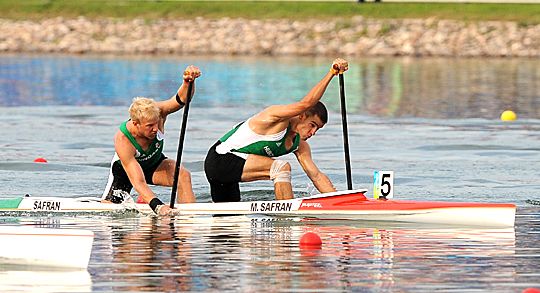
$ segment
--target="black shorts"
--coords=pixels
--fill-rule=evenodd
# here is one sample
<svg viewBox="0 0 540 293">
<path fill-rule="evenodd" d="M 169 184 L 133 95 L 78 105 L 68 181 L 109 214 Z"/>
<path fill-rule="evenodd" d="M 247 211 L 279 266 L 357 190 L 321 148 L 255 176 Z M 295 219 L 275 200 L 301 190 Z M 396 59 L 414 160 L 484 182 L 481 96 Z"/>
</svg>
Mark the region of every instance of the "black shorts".
<svg viewBox="0 0 540 293">
<path fill-rule="evenodd" d="M 119 159 L 112 164 L 111 168 L 111 172 L 109 177 L 109 181 L 107 185 L 107 189 L 105 192 L 106 196 L 105 199 L 115 202 L 111 200 L 114 193 L 114 191 L 118 190 L 130 193 L 133 187 L 126 172 L 121 163 Z M 150 184 L 154 184 L 152 180 L 153 175 L 156 170 L 159 166 L 167 157 L 162 153 L 160 157 L 154 166 L 144 169 L 143 170 L 144 175 L 146 183 Z"/>
<path fill-rule="evenodd" d="M 205 170 L 206 176 L 210 184 L 211 194 L 213 202 L 236 202 L 240 201 L 240 193 L 239 182 L 241 182 L 241 178 L 246 160 L 231 153 L 219 154 L 216 152 L 216 148 L 221 142 L 217 141 L 209 150 L 205 160 Z"/>
</svg>

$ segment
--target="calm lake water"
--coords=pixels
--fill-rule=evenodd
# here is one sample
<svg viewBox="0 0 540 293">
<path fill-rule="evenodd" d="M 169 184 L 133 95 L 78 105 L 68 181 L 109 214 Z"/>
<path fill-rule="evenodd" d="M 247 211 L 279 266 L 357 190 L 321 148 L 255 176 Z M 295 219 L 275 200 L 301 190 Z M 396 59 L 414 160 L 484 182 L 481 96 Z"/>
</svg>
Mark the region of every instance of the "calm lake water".
<svg viewBox="0 0 540 293">
<path fill-rule="evenodd" d="M 496 202 L 511 202 L 518 206 L 515 229 L 487 229 L 339 221 L 322 221 L 257 217 L 194 217 L 158 218 L 128 213 L 105 215 L 0 214 L 0 225 L 32 225 L 43 227 L 90 229 L 96 234 L 88 271 L 65 271 L 0 265 L 0 291 L 105 292 L 243 291 L 430 292 L 436 290 L 455 292 L 519 292 L 528 287 L 540 287 L 540 207 L 526 202 L 540 199 L 540 59 L 372 59 L 350 60 L 350 70 L 345 76 L 354 187 L 371 189 L 373 170 L 395 170 L 395 197 L 399 199 Z M 170 97 L 178 87 L 182 70 L 189 64 L 198 65 L 203 72 L 191 107 L 183 160 L 192 173 L 195 192 L 199 201 L 211 201 L 203 169 L 203 160 L 209 146 L 233 125 L 272 103 L 287 103 L 300 99 L 327 71 L 332 58 L 227 58 L 205 57 L 183 58 L 138 58 L 19 55 L 1 55 L 0 65 L 0 198 L 10 198 L 26 194 L 64 197 L 100 195 L 106 183 L 109 163 L 113 154 L 112 137 L 119 124 L 127 118 L 127 108 L 134 96 L 148 96 L 163 99 Z M 340 190 L 346 188 L 339 107 L 339 95 L 336 78 L 328 89 L 323 99 L 330 109 L 330 122 L 310 140 L 315 161 Z M 167 120 L 165 154 L 175 157 L 181 116 L 178 112 Z M 242 185 L 245 200 L 273 198 L 271 182 L 256 182 Z M 298 194 L 307 193 L 309 182 L 292 155 L 286 158 L 293 166 L 293 186 Z M 299 237 L 309 231 L 318 233 L 324 242 L 321 250 L 306 250 L 298 246 Z M 520 118 L 512 123 L 501 122 L 498 117 L 504 109 L 513 109 Z M 155 187 L 155 191 L 164 200 L 168 200 L 170 189 Z M 48 164 L 32 163 L 37 156 L 47 158 Z"/>
</svg>

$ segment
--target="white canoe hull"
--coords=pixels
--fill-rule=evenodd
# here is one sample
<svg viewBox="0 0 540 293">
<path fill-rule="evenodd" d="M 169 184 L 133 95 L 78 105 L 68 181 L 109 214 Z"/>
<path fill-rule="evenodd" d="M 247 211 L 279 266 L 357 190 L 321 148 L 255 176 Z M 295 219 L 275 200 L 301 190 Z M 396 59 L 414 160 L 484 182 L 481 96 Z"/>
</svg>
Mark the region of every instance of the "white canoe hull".
<svg viewBox="0 0 540 293">
<path fill-rule="evenodd" d="M 44 266 L 82 269 L 87 268 L 90 257 L 94 235 L 93 231 L 69 229 L 60 229 L 38 228 L 23 226 L 0 226 L 0 241 L 1 245 L 0 254 L 0 263 L 19 265 Z"/>
<path fill-rule="evenodd" d="M 310 217 L 324 219 L 343 219 L 354 220 L 407 222 L 420 223 L 464 225 L 494 227 L 514 227 L 516 206 L 512 204 L 486 203 L 412 201 L 390 200 L 380 200 L 368 199 L 364 196 L 365 190 L 354 190 L 329 193 L 309 197 L 278 201 L 262 201 L 240 202 L 179 204 L 175 206 L 178 215 L 251 215 L 256 214 L 277 216 Z M 144 213 L 153 213 L 148 205 L 132 203 L 129 205 L 102 203 L 96 198 L 65 198 L 43 197 L 27 197 L 20 199 L 20 203 L 9 205 L 0 203 L 0 211 L 36 211 L 59 212 L 89 212 L 122 211 L 128 209 L 134 209 Z"/>
</svg>

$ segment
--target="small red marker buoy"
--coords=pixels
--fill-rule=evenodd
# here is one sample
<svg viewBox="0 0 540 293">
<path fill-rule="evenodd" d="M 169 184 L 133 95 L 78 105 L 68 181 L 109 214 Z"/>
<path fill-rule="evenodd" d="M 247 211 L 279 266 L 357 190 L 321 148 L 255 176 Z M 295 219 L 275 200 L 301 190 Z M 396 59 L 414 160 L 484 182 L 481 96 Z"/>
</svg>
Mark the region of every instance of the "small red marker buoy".
<svg viewBox="0 0 540 293">
<path fill-rule="evenodd" d="M 534 288 L 527 288 L 523 290 L 522 293 L 540 293 L 540 289 Z"/>
<path fill-rule="evenodd" d="M 47 163 L 47 160 L 45 158 L 39 157 L 35 159 L 34 162 L 37 163 Z"/>
<path fill-rule="evenodd" d="M 306 232 L 300 239 L 299 243 L 301 247 L 314 248 L 320 248 L 322 245 L 322 241 L 318 234 L 311 232 Z"/>
</svg>

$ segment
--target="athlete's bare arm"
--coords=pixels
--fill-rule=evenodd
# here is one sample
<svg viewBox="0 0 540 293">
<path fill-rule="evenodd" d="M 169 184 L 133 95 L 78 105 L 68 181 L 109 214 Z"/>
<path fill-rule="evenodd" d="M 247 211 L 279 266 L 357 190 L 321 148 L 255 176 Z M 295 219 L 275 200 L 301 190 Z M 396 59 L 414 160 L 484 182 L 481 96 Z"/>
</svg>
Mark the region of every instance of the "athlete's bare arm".
<svg viewBox="0 0 540 293">
<path fill-rule="evenodd" d="M 134 188 L 138 193 L 144 200 L 146 202 L 150 202 L 155 196 L 155 195 L 146 182 L 143 171 L 140 165 L 135 158 L 135 149 L 129 140 L 124 134 L 119 131 L 116 134 L 114 140 L 115 148 L 116 152 L 120 159 L 122 165 L 127 174 L 130 181 Z"/>
<path fill-rule="evenodd" d="M 185 70 L 183 73 L 183 82 L 177 92 L 180 99 L 184 105 L 187 101 L 187 94 L 189 83 L 193 81 L 192 96 L 195 92 L 195 79 L 201 75 L 200 69 L 196 66 L 190 65 Z M 163 101 L 157 102 L 158 107 L 160 108 L 162 117 L 164 122 L 168 115 L 177 111 L 184 106 L 179 104 L 176 98 L 176 92 L 171 98 Z"/>
<path fill-rule="evenodd" d="M 321 193 L 332 192 L 336 191 L 336 190 L 329 178 L 322 172 L 319 169 L 312 160 L 311 151 L 309 144 L 305 141 L 300 141 L 299 147 L 295 154 L 299 163 L 314 185 Z"/>
<path fill-rule="evenodd" d="M 334 61 L 330 70 L 300 101 L 286 105 L 273 105 L 263 110 L 252 119 L 250 125 L 254 131 L 260 134 L 274 133 L 287 127 L 289 119 L 305 112 L 315 105 L 322 97 L 328 85 L 334 76 L 349 69 L 347 61 L 339 58 Z"/>
</svg>

